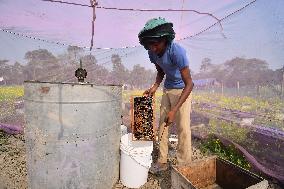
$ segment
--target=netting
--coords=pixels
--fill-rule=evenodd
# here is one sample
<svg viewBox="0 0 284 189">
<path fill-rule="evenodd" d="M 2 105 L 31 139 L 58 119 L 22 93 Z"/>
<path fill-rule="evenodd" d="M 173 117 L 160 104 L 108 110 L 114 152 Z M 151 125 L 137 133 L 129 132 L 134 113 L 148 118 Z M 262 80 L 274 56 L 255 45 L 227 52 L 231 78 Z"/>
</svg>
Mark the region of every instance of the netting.
<svg viewBox="0 0 284 189">
<path fill-rule="evenodd" d="M 67 82 L 77 82 L 74 72 L 79 66 L 79 61 L 82 60 L 83 67 L 88 73 L 86 81 L 100 85 L 117 84 L 123 85 L 123 124 L 130 126 L 130 96 L 140 94 L 154 83 L 156 75 L 154 65 L 150 63 L 147 52 L 139 43 L 137 35 L 148 19 L 159 16 L 165 18 L 173 23 L 176 34 L 175 41 L 183 46 L 187 50 L 190 63 L 190 69 L 195 85 L 193 92 L 193 103 L 191 115 L 191 125 L 193 136 L 204 139 L 213 134 L 226 144 L 233 145 L 242 152 L 250 164 L 247 168 L 284 183 L 284 64 L 284 21 L 284 1 L 279 0 L 271 1 L 259 0 L 251 1 L 247 0 L 235 1 L 207 1 L 206 3 L 198 1 L 128 1 L 117 1 L 105 0 L 99 1 L 95 11 L 96 16 L 94 28 L 94 38 L 92 50 L 90 51 L 92 32 L 93 8 L 88 0 L 72 1 L 45 1 L 35 0 L 15 1 L 1 0 L 0 5 L 0 98 L 1 108 L 0 127 L 11 134 L 21 132 L 24 125 L 23 106 L 23 81 L 28 80 Z M 157 111 L 159 106 L 162 93 L 162 86 L 156 94 Z M 176 131 L 173 125 L 172 133 Z"/>
</svg>

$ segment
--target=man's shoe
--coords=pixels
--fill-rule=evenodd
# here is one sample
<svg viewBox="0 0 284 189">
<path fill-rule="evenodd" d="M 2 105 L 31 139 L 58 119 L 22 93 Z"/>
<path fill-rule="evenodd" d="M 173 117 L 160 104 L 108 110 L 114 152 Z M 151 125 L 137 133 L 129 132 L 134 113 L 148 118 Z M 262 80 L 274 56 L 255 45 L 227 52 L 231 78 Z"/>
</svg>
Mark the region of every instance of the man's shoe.
<svg viewBox="0 0 284 189">
<path fill-rule="evenodd" d="M 158 172 L 165 171 L 169 168 L 168 167 L 167 163 L 154 163 L 156 164 L 152 164 L 151 169 L 150 167 L 149 172 L 153 174 L 157 174 Z"/>
</svg>

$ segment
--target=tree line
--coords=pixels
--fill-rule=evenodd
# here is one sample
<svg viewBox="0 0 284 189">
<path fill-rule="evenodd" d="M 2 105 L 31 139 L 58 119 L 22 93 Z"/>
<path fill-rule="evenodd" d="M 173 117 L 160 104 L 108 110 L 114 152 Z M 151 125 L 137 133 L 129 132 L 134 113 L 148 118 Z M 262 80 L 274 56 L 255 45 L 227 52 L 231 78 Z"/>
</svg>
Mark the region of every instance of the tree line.
<svg viewBox="0 0 284 189">
<path fill-rule="evenodd" d="M 83 63 L 83 68 L 86 68 L 88 73 L 86 81 L 99 85 L 106 84 L 125 85 L 131 88 L 140 89 L 147 88 L 155 81 L 156 71 L 148 69 L 136 63 L 130 71 L 123 63 L 121 57 L 117 54 L 113 54 L 109 57 L 109 63 L 111 64 L 111 68 L 107 68 L 103 65 L 99 63 L 94 55 L 83 55 L 83 49 L 75 46 L 69 46 L 66 51 L 67 52 L 56 56 L 47 50 L 45 49 L 41 49 L 25 52 L 25 59 L 28 63 L 24 65 L 18 62 L 11 65 L 8 60 L 0 60 L 0 84 L 13 85 L 22 85 L 25 80 L 29 80 L 67 82 L 76 82 L 77 80 L 74 75 L 75 70 L 79 67 L 79 57 Z M 223 83 L 224 87 L 235 87 L 237 81 L 242 86 L 260 86 L 269 85 L 274 86 L 279 85 L 283 85 L 283 68 L 273 70 L 269 69 L 268 64 L 266 61 L 254 58 L 249 59 L 237 57 L 220 64 L 213 64 L 211 58 L 204 58 L 201 63 L 200 69 L 198 73 L 192 73 L 193 79 L 200 79 L 215 78 L 219 83 Z"/>
<path fill-rule="evenodd" d="M 221 64 L 213 64 L 211 58 L 204 58 L 201 63 L 200 69 L 198 73 L 194 74 L 194 78 L 196 79 L 215 78 L 219 83 L 223 83 L 224 86 L 229 87 L 235 87 L 237 82 L 242 86 L 271 86 L 282 85 L 283 81 L 283 67 L 275 70 L 270 69 L 267 62 L 263 60 L 255 58 L 248 59 L 244 58 L 236 57 L 234 59 L 228 60 Z"/>
<path fill-rule="evenodd" d="M 83 69 L 86 69 L 88 73 L 86 80 L 88 82 L 100 85 L 107 84 L 124 85 L 130 88 L 140 89 L 149 87 L 155 79 L 155 71 L 146 68 L 138 64 L 134 65 L 132 70 L 129 70 L 123 63 L 121 57 L 117 54 L 112 54 L 111 57 L 107 57 L 111 66 L 109 69 L 99 63 L 94 55 L 83 55 L 83 49 L 75 46 L 69 46 L 66 53 L 56 56 L 47 50 L 45 49 L 41 49 L 25 52 L 25 59 L 28 63 L 24 65 L 18 62 L 11 65 L 8 60 L 0 60 L 0 75 L 2 85 L 22 85 L 25 80 L 32 80 L 56 82 L 75 82 L 78 80 L 74 75 L 75 70 L 79 67 L 79 57 L 83 63 Z"/>
</svg>

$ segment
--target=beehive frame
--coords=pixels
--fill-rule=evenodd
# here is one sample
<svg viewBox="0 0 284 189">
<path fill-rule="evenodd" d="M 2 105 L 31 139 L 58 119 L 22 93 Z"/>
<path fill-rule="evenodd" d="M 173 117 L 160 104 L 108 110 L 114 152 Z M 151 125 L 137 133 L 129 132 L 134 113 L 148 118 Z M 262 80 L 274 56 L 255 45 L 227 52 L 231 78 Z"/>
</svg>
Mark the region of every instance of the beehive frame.
<svg viewBox="0 0 284 189">
<path fill-rule="evenodd" d="M 132 95 L 130 100 L 131 102 L 131 129 L 133 134 L 132 136 L 132 140 L 149 141 L 155 140 L 156 133 L 155 120 L 155 112 L 156 114 L 155 107 L 155 98 L 154 96 L 150 97 L 141 96 L 137 95 Z M 146 104 L 140 104 L 140 107 L 137 103 L 136 105 L 137 100 L 143 100 L 143 98 L 150 98 L 151 100 L 151 105 L 150 105 L 145 102 Z M 143 106 L 147 108 L 147 106 L 150 107 L 149 112 L 143 112 Z M 152 114 L 152 119 L 150 116 L 150 119 L 148 115 L 144 113 L 148 113 Z M 149 120 L 144 120 L 146 116 Z M 146 124 L 143 122 L 147 122 Z"/>
</svg>

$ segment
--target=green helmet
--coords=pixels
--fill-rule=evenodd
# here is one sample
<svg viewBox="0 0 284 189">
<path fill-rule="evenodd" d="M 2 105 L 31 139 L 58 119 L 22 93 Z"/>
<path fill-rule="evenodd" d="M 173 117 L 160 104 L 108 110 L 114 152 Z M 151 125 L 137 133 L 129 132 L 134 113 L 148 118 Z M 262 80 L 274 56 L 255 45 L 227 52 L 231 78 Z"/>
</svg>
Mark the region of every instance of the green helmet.
<svg viewBox="0 0 284 189">
<path fill-rule="evenodd" d="M 147 49 L 146 47 L 148 43 L 156 41 L 158 41 L 162 38 L 166 38 L 167 41 L 170 42 L 175 38 L 175 33 L 173 29 L 173 25 L 171 22 L 167 22 L 164 18 L 158 17 L 159 18 L 155 18 L 148 20 L 143 29 L 139 32 L 138 36 L 140 44 L 144 46 Z"/>
</svg>

